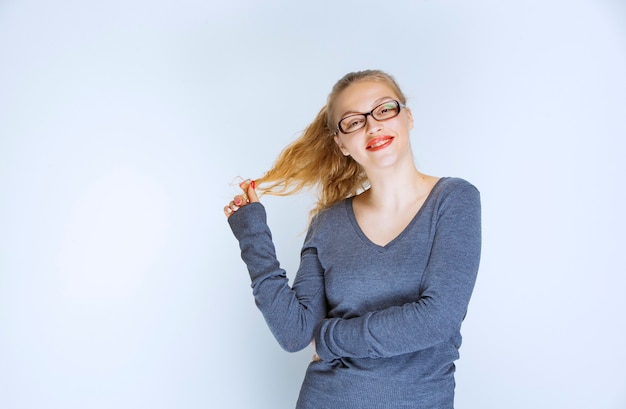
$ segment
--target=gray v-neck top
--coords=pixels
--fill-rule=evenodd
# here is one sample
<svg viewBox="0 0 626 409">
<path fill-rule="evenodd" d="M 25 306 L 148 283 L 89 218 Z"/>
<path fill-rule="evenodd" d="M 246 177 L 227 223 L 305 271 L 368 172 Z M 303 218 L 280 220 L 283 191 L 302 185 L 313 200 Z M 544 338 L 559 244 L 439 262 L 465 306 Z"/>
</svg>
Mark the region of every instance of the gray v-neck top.
<svg viewBox="0 0 626 409">
<path fill-rule="evenodd" d="M 302 248 L 300 266 L 291 287 L 276 257 L 263 206 L 259 203 L 253 203 L 242 208 L 228 219 L 241 248 L 241 255 L 249 270 L 255 300 L 269 327 L 282 347 L 291 352 L 306 348 L 314 338 L 320 360 L 309 364 L 296 408 L 452 408 L 454 395 L 454 365 L 461 342 L 460 327 L 466 313 L 479 265 L 481 241 L 480 196 L 476 188 L 465 180 L 457 178 L 442 178 L 437 182 L 419 211 L 403 231 L 384 247 L 369 240 L 359 227 L 349 198 L 319 213 L 312 221 Z"/>
</svg>

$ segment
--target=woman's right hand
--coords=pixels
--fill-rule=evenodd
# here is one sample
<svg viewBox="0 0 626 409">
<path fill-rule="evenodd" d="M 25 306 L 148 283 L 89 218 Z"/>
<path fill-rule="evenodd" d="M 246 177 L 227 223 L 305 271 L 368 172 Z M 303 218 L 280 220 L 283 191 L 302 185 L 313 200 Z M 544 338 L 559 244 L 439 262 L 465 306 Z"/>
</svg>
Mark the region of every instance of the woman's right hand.
<svg viewBox="0 0 626 409">
<path fill-rule="evenodd" d="M 258 196 L 255 190 L 255 180 L 250 181 L 249 179 L 241 183 L 240 183 L 239 187 L 242 189 L 243 193 L 235 196 L 231 202 L 228 205 L 224 207 L 224 213 L 226 216 L 228 218 L 238 210 L 242 207 L 250 203 L 259 202 Z"/>
</svg>

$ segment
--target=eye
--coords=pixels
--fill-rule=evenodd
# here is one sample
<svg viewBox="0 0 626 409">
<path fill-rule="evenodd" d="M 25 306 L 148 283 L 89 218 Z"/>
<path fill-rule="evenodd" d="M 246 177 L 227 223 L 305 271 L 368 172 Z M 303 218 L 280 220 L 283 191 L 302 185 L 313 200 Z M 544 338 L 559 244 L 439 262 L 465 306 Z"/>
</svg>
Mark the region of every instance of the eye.
<svg viewBox="0 0 626 409">
<path fill-rule="evenodd" d="M 379 105 L 375 110 L 374 114 L 377 118 L 381 119 L 390 118 L 398 114 L 398 107 L 396 103 L 391 101 Z"/>
<path fill-rule="evenodd" d="M 351 128 L 353 128 L 359 125 L 363 122 L 361 119 L 354 119 L 347 125 Z"/>
<path fill-rule="evenodd" d="M 344 131 L 349 132 L 356 130 L 357 130 L 363 126 L 364 122 L 364 117 L 361 115 L 354 115 L 345 118 L 341 120 L 341 127 Z"/>
</svg>

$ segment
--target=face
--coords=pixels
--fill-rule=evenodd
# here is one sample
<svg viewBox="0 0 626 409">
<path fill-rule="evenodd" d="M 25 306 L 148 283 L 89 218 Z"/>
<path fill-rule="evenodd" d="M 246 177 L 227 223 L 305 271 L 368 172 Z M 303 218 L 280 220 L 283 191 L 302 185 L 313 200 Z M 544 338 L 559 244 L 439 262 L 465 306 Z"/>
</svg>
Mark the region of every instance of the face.
<svg viewBox="0 0 626 409">
<path fill-rule="evenodd" d="M 411 152 L 409 137 L 409 133 L 413 126 L 413 119 L 409 108 L 403 106 L 398 115 L 389 119 L 377 120 L 371 115 L 366 116 L 364 127 L 354 132 L 347 134 L 338 131 L 335 140 L 344 155 L 351 156 L 367 170 L 369 168 L 390 166 Z M 340 120 L 351 115 L 368 113 L 376 108 L 374 115 L 380 118 L 383 117 L 377 107 L 383 103 L 383 111 L 390 101 L 399 99 L 391 87 L 384 82 L 364 80 L 351 85 L 339 94 L 335 102 L 333 112 L 333 123 L 337 124 Z M 344 131 L 355 122 L 347 121 Z"/>
</svg>

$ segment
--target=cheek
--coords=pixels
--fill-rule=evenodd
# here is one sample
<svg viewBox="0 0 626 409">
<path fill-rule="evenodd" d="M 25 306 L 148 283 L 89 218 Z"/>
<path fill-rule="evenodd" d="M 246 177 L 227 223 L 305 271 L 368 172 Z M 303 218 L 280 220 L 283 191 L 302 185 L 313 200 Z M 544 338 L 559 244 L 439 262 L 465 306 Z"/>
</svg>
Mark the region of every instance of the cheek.
<svg viewBox="0 0 626 409">
<path fill-rule="evenodd" d="M 408 110 L 407 114 L 408 128 L 409 131 L 413 129 L 414 127 L 414 121 L 411 113 Z"/>
</svg>

